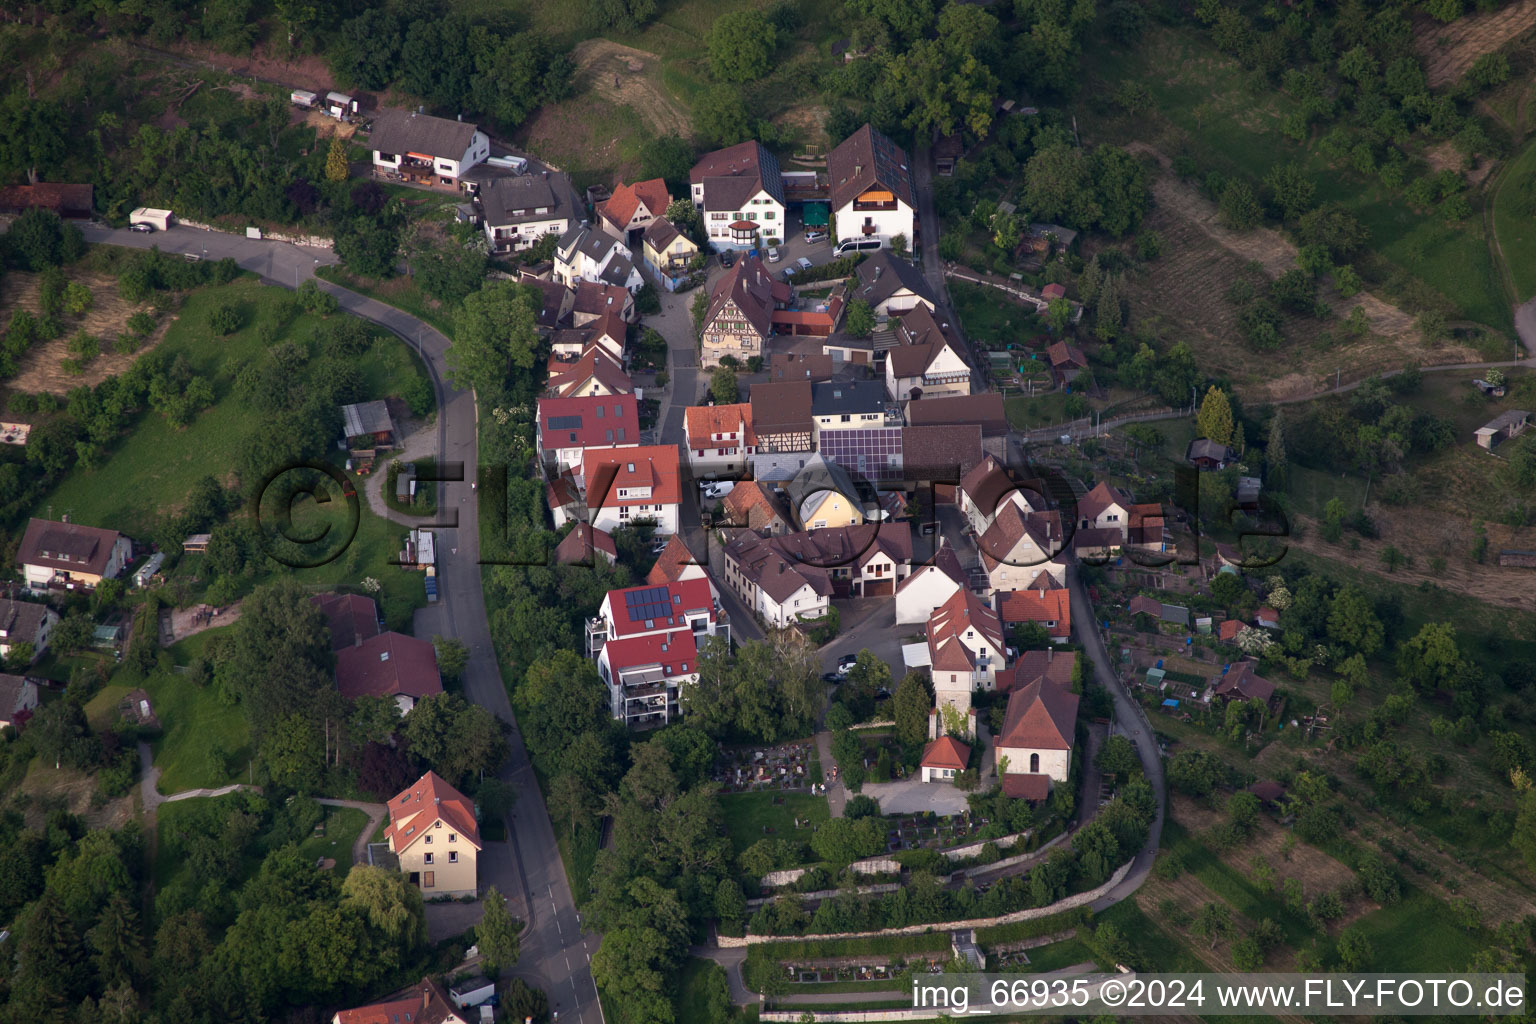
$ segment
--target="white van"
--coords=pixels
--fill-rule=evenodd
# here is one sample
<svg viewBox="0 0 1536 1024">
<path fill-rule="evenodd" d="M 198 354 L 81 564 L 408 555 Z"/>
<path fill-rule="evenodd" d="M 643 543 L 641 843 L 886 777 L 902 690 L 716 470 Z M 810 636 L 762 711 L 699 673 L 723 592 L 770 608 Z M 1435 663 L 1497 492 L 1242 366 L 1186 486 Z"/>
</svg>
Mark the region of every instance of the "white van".
<svg viewBox="0 0 1536 1024">
<path fill-rule="evenodd" d="M 842 242 L 836 248 L 834 252 L 834 258 L 839 258 L 857 253 L 865 253 L 880 250 L 883 246 L 883 240 L 877 237 L 866 239 L 853 239 Z"/>
</svg>

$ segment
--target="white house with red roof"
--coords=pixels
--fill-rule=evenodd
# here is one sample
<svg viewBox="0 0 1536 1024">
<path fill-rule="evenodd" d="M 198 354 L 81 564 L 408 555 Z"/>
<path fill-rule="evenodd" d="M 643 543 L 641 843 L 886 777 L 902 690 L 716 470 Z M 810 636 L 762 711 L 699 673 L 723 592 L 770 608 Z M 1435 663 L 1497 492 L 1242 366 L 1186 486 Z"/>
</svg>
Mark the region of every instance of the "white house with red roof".
<svg viewBox="0 0 1536 1024">
<path fill-rule="evenodd" d="M 672 198 L 662 177 L 631 184 L 619 184 L 608 199 L 595 205 L 595 211 L 601 223 L 610 231 L 633 247 L 639 244 L 641 236 L 652 223 L 664 217 Z"/>
<path fill-rule="evenodd" d="M 693 554 L 680 534 L 674 534 L 668 541 L 647 575 L 646 582 L 652 585 L 665 585 L 674 581 L 695 579 L 708 577 L 705 568 Z"/>
<path fill-rule="evenodd" d="M 610 532 L 640 520 L 654 520 L 656 534 L 668 535 L 677 533 L 681 482 L 678 449 L 671 444 L 617 449 L 587 449 L 583 451 L 581 481 L 588 515 L 587 521 L 596 528 Z"/>
<path fill-rule="evenodd" d="M 590 343 L 576 360 L 564 360 L 552 357 L 547 364 L 548 376 L 546 395 L 553 397 L 583 397 L 634 393 L 635 387 L 620 361 L 600 344 Z"/>
<path fill-rule="evenodd" d="M 1078 500 L 1076 509 L 1077 525 L 1078 530 L 1105 529 L 1118 531 L 1122 543 L 1129 537 L 1132 503 L 1122 491 L 1106 482 L 1102 481 Z"/>
<path fill-rule="evenodd" d="M 1064 643 L 1070 640 L 1071 618 L 1070 593 L 1048 570 L 1042 569 L 1026 589 L 996 593 L 997 609 L 1006 630 L 1024 623 L 1035 623 L 1045 629 L 1053 643 Z"/>
<path fill-rule="evenodd" d="M 1070 690 L 1076 653 L 1031 652 L 1029 657 L 1021 660 L 1004 683 L 1009 695 L 1002 729 L 995 741 L 994 754 L 997 769 L 1005 794 L 1035 801 L 1046 799 L 1054 782 L 1065 782 L 1069 775 L 1079 697 Z"/>
<path fill-rule="evenodd" d="M 930 722 L 933 737 L 946 730 L 944 709 L 948 707 L 961 714 L 967 723 L 973 723 L 972 694 L 976 689 L 994 690 L 998 673 L 1007 666 L 1007 650 L 1000 618 L 983 600 L 966 588 L 961 588 L 943 605 L 936 609 L 927 624 L 927 653 L 935 694 L 935 714 Z"/>
<path fill-rule="evenodd" d="M 685 626 L 677 629 L 609 640 L 598 654 L 597 665 L 600 678 L 608 686 L 613 717 L 631 727 L 647 727 L 671 722 L 680 716 L 679 694 L 682 687 L 699 680 L 697 641 L 692 631 Z"/>
<path fill-rule="evenodd" d="M 941 536 L 940 546 L 931 563 L 917 568 L 896 587 L 896 624 L 911 624 L 926 623 L 936 610 L 947 602 L 958 592 L 967 587 L 966 573 L 952 547 L 948 546 Z"/>
<path fill-rule="evenodd" d="M 967 768 L 971 747 L 950 736 L 942 736 L 926 744 L 920 760 L 921 781 L 925 783 L 934 782 L 951 782 Z"/>
<path fill-rule="evenodd" d="M 640 442 L 637 399 L 633 394 L 595 395 L 566 398 L 540 398 L 537 404 L 536 447 L 541 463 L 551 476 L 581 468 L 583 453 L 590 448 L 635 448 Z"/>
<path fill-rule="evenodd" d="M 724 405 L 690 406 L 685 409 L 685 424 L 689 464 L 695 475 L 716 474 L 721 476 L 744 473 L 750 456 L 756 452 L 756 437 L 752 427 L 752 407 L 749 402 Z"/>
<path fill-rule="evenodd" d="M 990 526 L 977 540 L 981 563 L 993 591 L 1010 591 L 1026 588 L 1043 570 L 1064 585 L 1067 562 L 1061 557 L 1065 544 L 1059 512 L 1053 510 L 1041 512 L 1027 511 L 1014 504 L 1005 502 L 1000 507 Z"/>
<path fill-rule="evenodd" d="M 468 1013 L 455 1007 L 449 996 L 437 981 L 428 978 L 377 1003 L 337 1011 L 330 1024 L 470 1024 Z"/>
<path fill-rule="evenodd" d="M 673 631 L 685 627 L 697 637 L 720 635 L 728 637 L 729 627 L 720 606 L 718 593 L 710 579 L 706 575 L 655 585 L 649 584 L 608 591 L 595 617 L 588 621 L 586 629 L 589 656 L 596 658 L 601 647 L 614 640 Z"/>
<path fill-rule="evenodd" d="M 433 771 L 429 771 L 410 787 L 391 799 L 388 804 L 390 822 L 385 831 L 388 848 L 411 883 L 420 886 L 424 897 L 473 895 L 477 893 L 477 857 L 482 845 L 472 802 Z"/>
<path fill-rule="evenodd" d="M 595 530 L 583 522 L 578 522 L 573 530 L 556 546 L 554 557 L 557 564 L 597 565 L 605 562 L 612 566 L 617 560 L 616 543 L 611 535 L 601 530 Z"/>
</svg>

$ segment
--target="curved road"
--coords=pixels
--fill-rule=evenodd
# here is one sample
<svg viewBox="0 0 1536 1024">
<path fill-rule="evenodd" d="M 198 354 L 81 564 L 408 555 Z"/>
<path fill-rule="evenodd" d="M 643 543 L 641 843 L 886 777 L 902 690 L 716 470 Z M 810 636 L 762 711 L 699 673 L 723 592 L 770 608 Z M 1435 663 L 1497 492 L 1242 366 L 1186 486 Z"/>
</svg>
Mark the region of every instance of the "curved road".
<svg viewBox="0 0 1536 1024">
<path fill-rule="evenodd" d="M 543 989 L 563 1020 L 583 1024 L 604 1024 L 588 964 L 599 937 L 584 933 L 559 856 L 554 833 L 495 660 L 481 584 L 475 490 L 471 486 L 478 463 L 475 396 L 452 387 L 446 380 L 448 338 L 402 311 L 322 280 L 318 286 L 336 297 L 341 308 L 390 330 L 423 356 L 438 399 L 438 459 L 444 463 L 460 463 L 466 468 L 464 480 L 439 484 L 438 506 L 446 522 L 457 511 L 458 525 L 438 529 L 440 601 L 417 612 L 415 633 L 454 635 L 467 645 L 470 655 L 464 678 L 465 695 L 507 722 L 511 754 L 500 778 L 517 787 L 518 798 L 509 820 L 510 843 L 487 843 L 479 864 L 481 888 L 495 884 L 508 899 L 513 913 L 527 922 L 516 975 Z M 146 235 L 92 224 L 83 227 L 87 241 L 221 259 L 228 256 L 270 284 L 296 289 L 319 265 L 339 262 L 331 251 L 184 227 Z"/>
</svg>

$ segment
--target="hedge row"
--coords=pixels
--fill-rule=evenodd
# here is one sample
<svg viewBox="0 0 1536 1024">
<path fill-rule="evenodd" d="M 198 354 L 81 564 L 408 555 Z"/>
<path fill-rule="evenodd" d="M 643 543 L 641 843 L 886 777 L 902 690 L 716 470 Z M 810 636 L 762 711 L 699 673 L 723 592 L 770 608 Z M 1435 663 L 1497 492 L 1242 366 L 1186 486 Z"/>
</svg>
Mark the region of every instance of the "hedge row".
<svg viewBox="0 0 1536 1024">
<path fill-rule="evenodd" d="M 1014 922 L 976 929 L 976 942 L 981 945 L 1030 939 L 1067 931 L 1087 924 L 1091 921 L 1092 913 L 1088 907 L 1083 906 L 1044 917 Z"/>
</svg>

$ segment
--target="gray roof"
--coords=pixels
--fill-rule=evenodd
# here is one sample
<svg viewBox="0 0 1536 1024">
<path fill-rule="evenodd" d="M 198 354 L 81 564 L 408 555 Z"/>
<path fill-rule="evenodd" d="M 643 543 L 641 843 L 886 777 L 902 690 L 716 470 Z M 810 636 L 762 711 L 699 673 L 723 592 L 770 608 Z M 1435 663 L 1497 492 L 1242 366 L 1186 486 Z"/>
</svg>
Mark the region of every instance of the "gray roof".
<svg viewBox="0 0 1536 1024">
<path fill-rule="evenodd" d="M 706 209 L 728 212 L 740 210 L 740 202 L 762 188 L 780 204 L 786 202 L 781 172 L 776 158 L 758 142 L 751 140 L 704 155 L 690 172 L 690 183 L 704 185 Z M 741 184 L 735 187 L 715 192 L 716 202 L 710 202 L 711 181 L 723 182 L 726 178 L 736 178 Z M 738 200 L 734 205 L 728 203 L 733 197 Z"/>
<path fill-rule="evenodd" d="M 861 498 L 850 473 L 846 468 L 816 452 L 786 485 L 785 490 L 797 511 L 803 513 L 803 504 L 808 498 L 828 490 L 840 492 L 857 503 Z"/>
<path fill-rule="evenodd" d="M 875 308 L 903 289 L 910 291 L 926 301 L 931 307 L 934 303 L 934 297 L 920 269 L 908 261 L 896 258 L 889 250 L 881 249 L 871 255 L 858 265 L 856 271 L 859 281 L 853 295 Z"/>
<path fill-rule="evenodd" d="M 1525 410 L 1512 409 L 1503 413 L 1486 423 L 1480 430 L 1497 431 L 1504 431 L 1519 426 L 1527 421 L 1531 414 Z"/>
<path fill-rule="evenodd" d="M 50 609 L 45 604 L 0 598 L 0 635 L 7 643 L 28 642 L 34 641 L 40 625 L 50 613 Z"/>
<path fill-rule="evenodd" d="M 634 266 L 632 260 L 621 253 L 616 253 L 599 276 L 605 283 L 627 288 L 631 277 L 634 272 Z"/>
<path fill-rule="evenodd" d="M 1063 248 L 1069 248 L 1079 233 L 1075 230 L 1054 224 L 1040 223 L 1031 223 L 1028 228 L 1032 234 L 1038 236 L 1053 235 Z"/>
<path fill-rule="evenodd" d="M 817 416 L 847 413 L 855 414 L 884 412 L 886 405 L 886 391 L 884 382 L 879 380 L 863 380 L 843 382 L 829 381 L 812 384 L 812 414 Z"/>
<path fill-rule="evenodd" d="M 369 402 L 342 406 L 345 437 L 352 437 L 388 431 L 393 432 L 394 427 L 384 400 L 377 400 Z"/>
<path fill-rule="evenodd" d="M 477 129 L 474 123 L 457 121 L 409 111 L 384 110 L 375 117 L 369 145 L 376 151 L 393 154 L 413 152 L 454 160 L 461 159 L 467 151 Z"/>
<path fill-rule="evenodd" d="M 828 153 L 827 162 L 831 204 L 834 210 L 842 207 L 868 190 L 883 187 L 911 208 L 916 206 L 915 193 L 909 158 L 904 150 L 867 123 Z"/>
<path fill-rule="evenodd" d="M 559 240 L 559 250 L 563 259 L 568 261 L 575 252 L 579 251 L 594 261 L 601 261 L 616 244 L 627 249 L 622 240 L 607 232 L 595 227 L 578 224 L 569 228 Z"/>
<path fill-rule="evenodd" d="M 655 218 L 645 229 L 642 236 L 644 241 L 648 242 L 658 251 L 665 250 L 680 233 L 671 221 L 664 216 Z"/>
<path fill-rule="evenodd" d="M 563 174 L 546 172 L 538 175 L 529 174 L 511 178 L 498 178 L 484 184 L 478 194 L 487 224 L 492 227 L 545 220 L 561 216 L 578 219 L 584 209 L 568 178 Z"/>
<path fill-rule="evenodd" d="M 1191 441 L 1186 457 L 1191 460 L 1199 458 L 1205 458 L 1225 462 L 1231 457 L 1231 451 L 1228 446 L 1207 438 L 1202 438 Z"/>
</svg>

